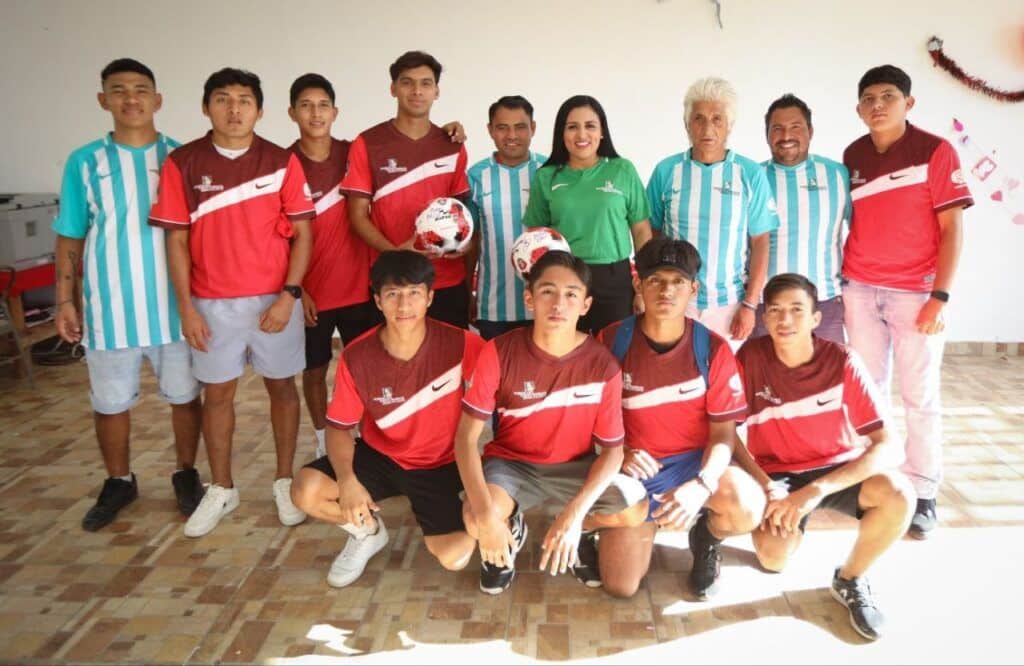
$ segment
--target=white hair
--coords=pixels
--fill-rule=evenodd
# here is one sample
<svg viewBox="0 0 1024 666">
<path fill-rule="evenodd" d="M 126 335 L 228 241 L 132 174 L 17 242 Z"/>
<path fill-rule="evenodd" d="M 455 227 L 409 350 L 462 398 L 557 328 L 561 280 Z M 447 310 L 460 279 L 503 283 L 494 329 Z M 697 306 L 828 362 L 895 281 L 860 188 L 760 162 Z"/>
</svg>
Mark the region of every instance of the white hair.
<svg viewBox="0 0 1024 666">
<path fill-rule="evenodd" d="M 731 131 L 736 118 L 736 108 L 738 97 L 735 89 L 727 80 L 716 77 L 706 77 L 693 83 L 687 91 L 684 98 L 684 121 L 688 127 L 695 104 L 702 102 L 712 102 L 719 103 L 724 106 L 728 127 Z"/>
</svg>

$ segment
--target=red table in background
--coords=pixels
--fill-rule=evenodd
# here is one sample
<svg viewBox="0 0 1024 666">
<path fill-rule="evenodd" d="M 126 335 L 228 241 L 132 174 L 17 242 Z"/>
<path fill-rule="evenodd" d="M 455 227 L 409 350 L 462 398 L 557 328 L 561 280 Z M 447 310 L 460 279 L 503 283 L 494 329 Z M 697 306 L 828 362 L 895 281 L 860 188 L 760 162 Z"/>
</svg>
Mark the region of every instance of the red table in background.
<svg viewBox="0 0 1024 666">
<path fill-rule="evenodd" d="M 16 267 L 15 280 L 9 291 L 8 304 L 13 324 L 21 335 L 27 333 L 21 294 L 26 291 L 55 284 L 55 264 L 53 260 L 23 268 Z M 3 276 L 3 281 L 6 281 L 8 271 L 0 269 Z"/>
</svg>

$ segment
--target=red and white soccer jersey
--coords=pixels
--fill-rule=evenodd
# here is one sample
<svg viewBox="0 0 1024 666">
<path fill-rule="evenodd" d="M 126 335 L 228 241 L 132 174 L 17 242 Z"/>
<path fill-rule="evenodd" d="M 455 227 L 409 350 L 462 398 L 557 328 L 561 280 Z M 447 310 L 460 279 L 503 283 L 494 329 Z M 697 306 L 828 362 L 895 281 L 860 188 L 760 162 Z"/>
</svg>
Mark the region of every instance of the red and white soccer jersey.
<svg viewBox="0 0 1024 666">
<path fill-rule="evenodd" d="M 286 277 L 290 251 L 289 240 L 293 234 L 292 222 L 314 217 L 313 205 L 303 172 L 297 158 L 285 149 L 255 135 L 248 151 L 234 160 L 219 154 L 212 142 L 212 131 L 205 136 L 180 147 L 170 153 L 162 168 L 157 199 L 150 212 L 149 224 L 170 229 L 188 229 L 191 258 L 191 294 L 201 298 L 233 298 L 277 293 L 281 291 Z"/>
<path fill-rule="evenodd" d="M 463 402 L 463 411 L 476 418 L 487 420 L 496 408 L 499 418 L 494 439 L 485 447 L 484 456 L 546 464 L 567 462 L 593 452 L 595 443 L 603 447 L 620 446 L 624 437 L 621 406 L 621 374 L 615 359 L 596 339 L 589 338 L 566 356 L 556 357 L 541 350 L 532 340 L 532 327 L 515 330 L 489 341 L 484 347 Z"/>
<path fill-rule="evenodd" d="M 919 129 L 908 123 L 905 134 L 882 155 L 877 152 L 868 134 L 852 143 L 845 151 L 843 161 L 849 171 L 853 211 L 850 232 L 845 246 L 842 273 L 847 278 L 873 286 L 910 291 L 930 291 L 935 278 L 940 234 L 937 213 L 953 207 L 968 207 L 974 204 L 955 150 L 948 141 Z"/>
<path fill-rule="evenodd" d="M 809 470 L 843 463 L 856 458 L 864 452 L 857 439 L 883 427 L 882 403 L 874 383 L 856 353 L 851 348 L 823 339 L 814 337 L 814 355 L 810 361 L 796 368 L 788 368 L 776 356 L 770 335 L 747 341 L 736 355 L 749 407 L 747 421 L 747 448 L 760 467 L 767 473 Z"/>
<path fill-rule="evenodd" d="M 334 427 L 350 429 L 361 423 L 362 439 L 377 451 L 389 457 L 404 469 L 431 469 L 454 462 L 454 441 L 465 382 L 472 374 L 484 340 L 475 334 L 428 318 L 426 336 L 418 352 L 406 362 L 389 355 L 379 339 L 380 326 L 375 327 L 345 347 L 338 362 L 334 392 L 327 410 L 327 420 Z"/>
<path fill-rule="evenodd" d="M 693 321 L 688 318 L 683 338 L 671 350 L 661 353 L 656 352 L 642 331 L 638 320 L 631 343 L 623 360 L 622 406 L 626 445 L 631 448 L 643 450 L 658 459 L 705 447 L 708 443 L 709 421 L 717 422 L 742 420 L 746 413 L 746 403 L 734 356 L 728 343 L 714 332 L 710 332 L 709 377 L 707 386 L 694 358 L 692 338 Z M 620 321 L 603 329 L 599 338 L 609 349 L 613 348 Z"/>
<path fill-rule="evenodd" d="M 319 312 L 366 302 L 370 299 L 369 272 L 369 246 L 351 229 L 345 197 L 340 190 L 340 184 L 346 168 L 350 142 L 332 139 L 330 154 L 326 160 L 317 163 L 304 155 L 297 140 L 290 148 L 299 160 L 310 188 L 316 214 L 313 224 L 313 250 L 302 286 L 314 301 Z"/>
<path fill-rule="evenodd" d="M 415 141 L 397 130 L 392 121 L 388 120 L 362 132 L 351 146 L 347 171 L 341 185 L 342 192 L 350 198 L 357 196 L 371 199 L 371 218 L 383 235 L 393 244 L 401 245 L 413 236 L 415 219 L 433 199 L 440 197 L 460 197 L 469 193 L 466 171 L 468 159 L 465 146 L 452 143 L 450 137 L 439 127 L 433 124 L 427 135 Z M 435 289 L 458 285 L 466 279 L 463 259 L 452 259 L 437 259 L 433 261 L 436 272 Z"/>
</svg>

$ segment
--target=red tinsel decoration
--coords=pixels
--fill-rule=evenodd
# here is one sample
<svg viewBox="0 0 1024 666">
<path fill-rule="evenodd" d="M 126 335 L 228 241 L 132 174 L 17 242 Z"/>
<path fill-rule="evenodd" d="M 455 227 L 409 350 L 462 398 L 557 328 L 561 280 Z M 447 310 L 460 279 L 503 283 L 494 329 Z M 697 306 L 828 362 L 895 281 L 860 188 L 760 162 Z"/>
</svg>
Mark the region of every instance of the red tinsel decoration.
<svg viewBox="0 0 1024 666">
<path fill-rule="evenodd" d="M 943 69 L 970 88 L 981 92 L 1000 101 L 1007 102 L 1019 102 L 1024 101 L 1024 90 L 1014 91 L 1006 91 L 991 87 L 985 80 L 971 76 L 964 72 L 956 62 L 943 53 L 943 41 L 936 36 L 929 38 L 928 47 L 929 53 L 935 64 Z"/>
</svg>

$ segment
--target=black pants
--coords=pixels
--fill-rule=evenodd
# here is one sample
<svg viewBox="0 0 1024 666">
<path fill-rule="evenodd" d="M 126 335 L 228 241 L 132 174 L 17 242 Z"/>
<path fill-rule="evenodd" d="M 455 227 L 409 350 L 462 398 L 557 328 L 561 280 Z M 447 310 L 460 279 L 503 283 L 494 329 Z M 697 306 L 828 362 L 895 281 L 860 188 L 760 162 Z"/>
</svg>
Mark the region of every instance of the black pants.
<svg viewBox="0 0 1024 666">
<path fill-rule="evenodd" d="M 578 329 L 595 335 L 607 325 L 621 320 L 631 315 L 634 295 L 631 274 L 630 261 L 626 259 L 612 264 L 588 264 L 592 274 L 592 285 L 590 291 L 593 301 L 589 312 L 579 320 Z"/>
</svg>

